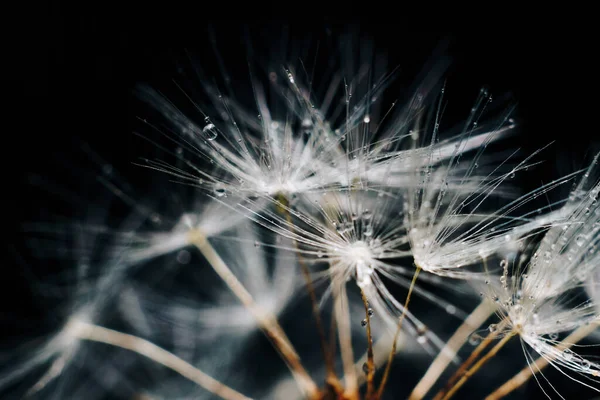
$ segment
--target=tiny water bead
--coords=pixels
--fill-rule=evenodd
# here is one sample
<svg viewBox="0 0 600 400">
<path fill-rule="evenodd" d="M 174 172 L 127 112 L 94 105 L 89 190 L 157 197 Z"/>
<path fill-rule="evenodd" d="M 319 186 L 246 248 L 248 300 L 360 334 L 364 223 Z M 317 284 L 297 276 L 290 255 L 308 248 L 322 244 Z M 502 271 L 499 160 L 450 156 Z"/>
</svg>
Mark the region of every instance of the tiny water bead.
<svg viewBox="0 0 600 400">
<path fill-rule="evenodd" d="M 176 258 L 178 263 L 183 264 L 187 264 L 189 263 L 191 259 L 191 255 L 189 251 L 185 250 L 180 250 L 182 251 L 179 251 Z"/>
<path fill-rule="evenodd" d="M 365 374 L 367 374 L 369 373 L 369 367 L 367 362 L 365 362 L 364 364 L 363 362 L 362 369 Z"/>
<path fill-rule="evenodd" d="M 488 328 L 488 330 L 492 333 L 496 333 L 498 330 L 498 325 L 496 324 L 490 324 Z"/>
<path fill-rule="evenodd" d="M 367 319 L 363 319 L 361 322 L 361 326 L 364 327 L 367 325 Z"/>
<path fill-rule="evenodd" d="M 214 193 L 217 197 L 222 197 L 226 196 L 226 190 L 224 185 L 220 183 L 216 183 L 213 189 Z"/>
<path fill-rule="evenodd" d="M 202 130 L 202 133 L 205 139 L 211 141 L 217 138 L 217 132 L 214 124 L 211 122 L 209 117 L 204 118 L 205 125 Z"/>
<path fill-rule="evenodd" d="M 374 312 L 373 309 L 369 308 L 368 310 L 368 314 L 369 316 L 373 316 Z"/>
<path fill-rule="evenodd" d="M 474 333 L 470 335 L 468 341 L 470 345 L 474 346 L 478 345 L 481 341 L 481 337 L 479 334 L 475 333 Z"/>
</svg>

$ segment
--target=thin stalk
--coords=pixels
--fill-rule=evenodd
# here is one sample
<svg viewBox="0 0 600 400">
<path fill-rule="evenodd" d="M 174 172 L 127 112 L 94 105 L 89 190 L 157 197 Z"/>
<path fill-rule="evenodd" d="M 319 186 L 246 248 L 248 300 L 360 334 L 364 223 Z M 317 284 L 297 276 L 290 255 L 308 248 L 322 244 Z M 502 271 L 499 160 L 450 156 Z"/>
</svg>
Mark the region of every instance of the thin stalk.
<svg viewBox="0 0 600 400">
<path fill-rule="evenodd" d="M 492 342 L 495 338 L 497 334 L 490 332 L 478 346 L 473 351 L 467 359 L 460 366 L 457 370 L 448 381 L 444 388 L 439 391 L 433 399 L 434 400 L 441 400 L 444 396 L 452 387 L 464 374 L 467 370 L 476 360 L 479 356 Z M 505 323 L 501 323 L 498 328 L 501 329 L 505 326 Z"/>
<path fill-rule="evenodd" d="M 443 373 L 474 330 L 478 328 L 493 314 L 495 308 L 488 300 L 483 300 L 472 312 L 451 337 L 431 364 L 425 374 L 410 394 L 409 400 L 420 400 L 428 393 Z"/>
<path fill-rule="evenodd" d="M 367 360 L 366 364 L 367 386 L 366 399 L 371 398 L 374 390 L 374 382 L 375 368 L 374 361 L 373 344 L 371 328 L 370 319 L 370 315 L 371 313 L 368 301 L 365 295 L 363 290 L 361 288 L 361 295 L 362 299 L 365 309 L 365 313 L 367 336 Z"/>
<path fill-rule="evenodd" d="M 79 339 L 103 343 L 111 345 L 132 351 L 148 358 L 176 372 L 199 385 L 211 393 L 225 400 L 250 400 L 252 399 L 240 393 L 211 377 L 179 357 L 157 346 L 149 341 L 133 335 L 122 333 L 117 331 L 81 321 L 76 320 L 70 322 L 69 333 Z"/>
<path fill-rule="evenodd" d="M 540 357 L 531 365 L 525 367 L 513 377 L 485 398 L 485 400 L 497 400 L 503 398 L 528 381 L 531 377 L 539 372 L 547 366 L 556 357 L 550 356 L 548 358 Z M 573 332 L 562 341 L 556 345 L 556 349 L 561 350 L 568 349 L 587 336 L 598 328 L 597 324 L 583 325 Z"/>
<path fill-rule="evenodd" d="M 354 366 L 354 357 L 352 345 L 351 328 L 347 293 L 344 285 L 334 285 L 335 318 L 336 320 L 342 362 L 344 374 L 345 386 L 345 398 L 350 399 L 358 399 L 358 390 L 357 375 Z"/>
<path fill-rule="evenodd" d="M 516 334 L 513 330 L 501 340 L 484 356 L 470 369 L 467 371 L 465 373 L 461 378 L 448 392 L 443 398 L 442 400 L 448 400 L 463 386 L 466 381 L 480 369 L 486 362 L 496 355 L 501 348 Z"/>
<path fill-rule="evenodd" d="M 307 394 L 309 398 L 319 398 L 319 392 L 318 387 L 301 364 L 300 358 L 281 327 L 274 316 L 266 312 L 257 305 L 251 295 L 224 262 L 216 251 L 209 242 L 204 234 L 199 229 L 190 230 L 188 239 L 189 243 L 197 247 L 211 266 L 233 293 L 249 311 L 258 322 L 260 326 L 275 347 L 280 353 L 298 384 L 301 390 Z"/>
<path fill-rule="evenodd" d="M 376 399 L 381 399 L 390 373 L 393 359 L 396 353 L 397 340 L 401 331 L 402 324 L 410 301 L 411 295 L 415 285 L 418 276 L 421 269 L 421 267 L 417 265 L 405 302 L 403 310 L 398 322 L 397 328 L 393 339 L 392 348 L 389 354 L 385 371 L 377 392 Z"/>
<path fill-rule="evenodd" d="M 321 349 L 324 358 L 326 370 L 326 380 L 330 385 L 339 386 L 339 380 L 335 372 L 334 355 L 329 351 L 325 332 L 320 313 L 319 302 L 310 275 L 310 271 L 298 249 L 298 242 L 293 240 L 297 255 L 298 260 L 305 282 L 306 287 L 311 303 L 312 311 L 319 337 Z M 285 196 L 281 195 L 277 197 L 279 201 L 278 210 L 285 215 L 288 223 L 293 230 L 292 216 L 289 207 L 289 202 Z"/>
</svg>

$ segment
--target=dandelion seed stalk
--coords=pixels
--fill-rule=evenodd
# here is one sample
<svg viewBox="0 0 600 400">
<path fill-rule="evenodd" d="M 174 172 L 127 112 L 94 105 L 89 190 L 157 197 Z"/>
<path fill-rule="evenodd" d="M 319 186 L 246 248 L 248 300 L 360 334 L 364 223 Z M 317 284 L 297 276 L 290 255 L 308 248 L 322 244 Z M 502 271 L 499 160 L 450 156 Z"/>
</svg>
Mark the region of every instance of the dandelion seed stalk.
<svg viewBox="0 0 600 400">
<path fill-rule="evenodd" d="M 472 352 L 468 358 L 461 364 L 457 370 L 448 380 L 444 388 L 439 391 L 433 399 L 434 400 L 439 400 L 443 399 L 446 394 L 464 374 L 469 368 L 477 359 L 480 355 L 492 342 L 496 338 L 496 333 L 490 332 Z M 504 321 L 500 327 L 502 327 L 505 325 Z"/>
<path fill-rule="evenodd" d="M 392 362 L 396 352 L 397 341 L 401 331 L 403 321 L 410 301 L 411 295 L 417 280 L 419 273 L 421 269 L 418 264 L 413 277 L 407 295 L 402 313 L 399 319 L 396 331 L 393 339 L 392 348 L 389 354 L 386 367 L 384 374 L 377 391 L 376 400 L 382 397 L 391 369 Z"/>
<path fill-rule="evenodd" d="M 366 397 L 368 400 L 372 396 L 374 389 L 374 380 L 375 370 L 373 349 L 373 345 L 371 327 L 371 313 L 368 301 L 363 291 L 361 289 L 361 295 L 365 310 L 365 315 L 367 335 L 367 360 L 366 364 L 367 384 L 367 388 Z"/>
<path fill-rule="evenodd" d="M 298 248 L 298 242 L 293 240 L 296 251 L 298 262 L 301 268 L 302 273 L 305 280 L 305 284 L 311 303 L 313 316 L 315 321 L 315 325 L 318 332 L 321 349 L 324 358 L 327 376 L 326 377 L 327 384 L 334 388 L 334 390 L 339 390 L 340 384 L 339 380 L 335 372 L 334 358 L 333 353 L 329 351 L 325 332 L 320 314 L 319 304 L 310 273 L 310 271 L 303 258 Z M 277 196 L 279 204 L 277 206 L 279 212 L 285 214 L 288 223 L 293 226 L 292 216 L 289 207 L 289 200 L 283 195 Z"/>
<path fill-rule="evenodd" d="M 211 393 L 225 400 L 252 400 L 252 399 L 223 384 L 177 356 L 146 340 L 139 337 L 81 321 L 70 321 L 71 326 L 69 330 L 74 336 L 80 339 L 108 344 L 135 352 L 148 358 L 176 372 L 199 385 Z"/>
<path fill-rule="evenodd" d="M 468 339 L 472 332 L 479 327 L 492 315 L 495 308 L 488 300 L 483 300 L 475 309 L 463 323 L 459 327 L 445 345 L 429 367 L 425 374 L 421 379 L 410 395 L 409 400 L 416 400 L 421 399 L 426 395 L 446 369 L 456 355 L 458 351 Z"/>
<path fill-rule="evenodd" d="M 533 364 L 523 368 L 521 371 L 485 398 L 485 400 L 498 400 L 508 395 L 524 384 L 536 374 L 542 371 L 555 358 L 550 355 L 546 357 L 539 357 Z M 555 346 L 560 352 L 570 348 L 581 340 L 586 337 L 598 328 L 598 324 L 588 324 L 580 327 Z"/>
<path fill-rule="evenodd" d="M 261 327 L 285 360 L 301 390 L 305 392 L 309 398 L 318 398 L 319 391 L 316 385 L 301 363 L 300 358 L 293 347 L 282 328 L 274 317 L 264 312 L 255 302 L 251 295 L 245 288 L 221 258 L 202 232 L 196 229 L 189 232 L 189 242 L 197 247 L 215 271 L 247 309 L 256 319 Z"/>
<path fill-rule="evenodd" d="M 495 356 L 498 352 L 517 332 L 511 331 L 501 340 L 484 356 L 470 369 L 464 373 L 464 375 L 456 383 L 446 394 L 441 400 L 448 400 L 454 396 L 461 387 L 465 384 L 467 380 L 477 372 L 485 363 Z"/>
</svg>

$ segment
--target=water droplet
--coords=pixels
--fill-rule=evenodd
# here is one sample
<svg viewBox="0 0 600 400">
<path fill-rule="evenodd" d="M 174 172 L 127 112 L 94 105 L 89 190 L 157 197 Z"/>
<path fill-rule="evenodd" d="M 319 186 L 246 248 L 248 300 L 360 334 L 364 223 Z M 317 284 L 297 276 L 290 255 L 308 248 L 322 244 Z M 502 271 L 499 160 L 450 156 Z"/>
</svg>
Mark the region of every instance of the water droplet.
<svg viewBox="0 0 600 400">
<path fill-rule="evenodd" d="M 455 306 L 451 304 L 448 304 L 445 308 L 446 312 L 451 315 L 453 315 L 455 314 L 457 310 Z"/>
<path fill-rule="evenodd" d="M 424 334 L 419 334 L 417 337 L 417 342 L 422 345 L 426 343 L 427 341 L 427 336 L 423 333 Z"/>
<path fill-rule="evenodd" d="M 556 341 L 558 338 L 559 337 L 558 333 L 553 332 L 553 333 L 550 334 L 549 337 L 551 340 Z"/>
<path fill-rule="evenodd" d="M 573 352 L 569 349 L 565 349 L 564 351 L 563 349 L 563 358 L 567 361 L 568 361 L 572 360 L 573 356 Z"/>
<path fill-rule="evenodd" d="M 365 374 L 367 374 L 369 373 L 369 367 L 367 362 L 365 362 L 364 364 L 363 362 L 362 369 Z"/>
<path fill-rule="evenodd" d="M 185 250 L 180 250 L 182 251 L 179 251 L 176 258 L 178 263 L 183 264 L 187 264 L 189 263 L 191 259 L 191 255 L 189 251 Z"/>
<path fill-rule="evenodd" d="M 475 346 L 479 344 L 481 340 L 481 337 L 476 333 L 474 333 L 470 335 L 468 341 L 470 345 Z"/>
<path fill-rule="evenodd" d="M 577 245 L 577 246 L 582 247 L 585 242 L 585 237 L 582 235 L 578 235 L 575 240 Z"/>
<path fill-rule="evenodd" d="M 254 247 L 257 248 L 261 247 L 260 246 L 260 242 L 259 241 L 255 241 L 254 243 Z"/>
<path fill-rule="evenodd" d="M 369 308 L 368 310 L 368 314 L 369 316 L 373 316 L 374 312 L 373 309 Z"/>
<path fill-rule="evenodd" d="M 370 124 L 370 116 L 368 115 L 366 115 L 363 120 L 363 122 L 368 124 L 369 122 Z"/>
<path fill-rule="evenodd" d="M 372 213 L 369 209 L 365 209 L 362 214 L 362 218 L 365 220 L 370 220 L 372 217 Z"/>
<path fill-rule="evenodd" d="M 490 324 L 488 328 L 491 333 L 494 333 L 498 331 L 498 327 L 497 324 Z"/>
<path fill-rule="evenodd" d="M 367 320 L 365 319 L 364 318 L 361 322 L 361 326 L 364 327 L 367 325 Z"/>
<path fill-rule="evenodd" d="M 508 264 L 507 260 L 503 259 L 500 262 L 500 267 L 502 267 L 503 268 L 507 266 Z"/>
<path fill-rule="evenodd" d="M 226 194 L 226 190 L 223 184 L 219 183 L 218 183 L 214 185 L 214 189 L 213 190 L 216 196 L 219 197 L 224 197 Z"/>
<path fill-rule="evenodd" d="M 217 136 L 217 132 L 214 123 L 213 125 L 208 116 L 204 119 L 205 125 L 203 129 L 202 128 L 202 133 L 205 138 L 210 141 L 214 140 Z"/>
<path fill-rule="evenodd" d="M 589 360 L 583 359 L 581 362 L 581 366 L 583 370 L 590 370 L 591 366 L 591 364 Z"/>
</svg>

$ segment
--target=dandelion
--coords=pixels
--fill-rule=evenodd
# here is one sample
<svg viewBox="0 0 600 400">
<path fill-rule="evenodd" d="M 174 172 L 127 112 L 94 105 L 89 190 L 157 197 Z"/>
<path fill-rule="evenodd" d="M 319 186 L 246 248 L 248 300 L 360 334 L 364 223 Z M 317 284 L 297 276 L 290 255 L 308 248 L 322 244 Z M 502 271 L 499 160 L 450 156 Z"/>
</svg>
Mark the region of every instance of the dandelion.
<svg viewBox="0 0 600 400">
<path fill-rule="evenodd" d="M 446 392 L 440 392 L 439 398 L 449 398 L 461 387 L 464 382 L 488 360 L 514 335 L 518 335 L 521 340 L 555 368 L 575 381 L 594 389 L 594 387 L 571 376 L 567 372 L 574 372 L 586 376 L 594 382 L 599 368 L 596 364 L 578 355 L 557 341 L 559 335 L 585 325 L 596 324 L 599 317 L 592 301 L 572 305 L 574 299 L 569 296 L 570 291 L 578 286 L 593 273 L 597 265 L 595 250 L 598 230 L 597 220 L 600 213 L 597 206 L 598 183 L 589 177 L 595 169 L 596 158 L 574 190 L 565 206 L 569 212 L 566 221 L 554 225 L 547 231 L 527 265 L 510 266 L 506 260 L 501 261 L 502 273 L 499 282 L 489 285 L 488 294 L 498 305 L 502 323 L 490 325 L 490 337 L 501 337 L 500 342 L 468 371 Z M 534 358 L 524 346 L 524 352 L 528 362 Z M 585 186 L 592 186 L 590 190 L 584 191 Z M 510 272 L 511 268 L 516 272 L 513 276 Z"/>
</svg>

